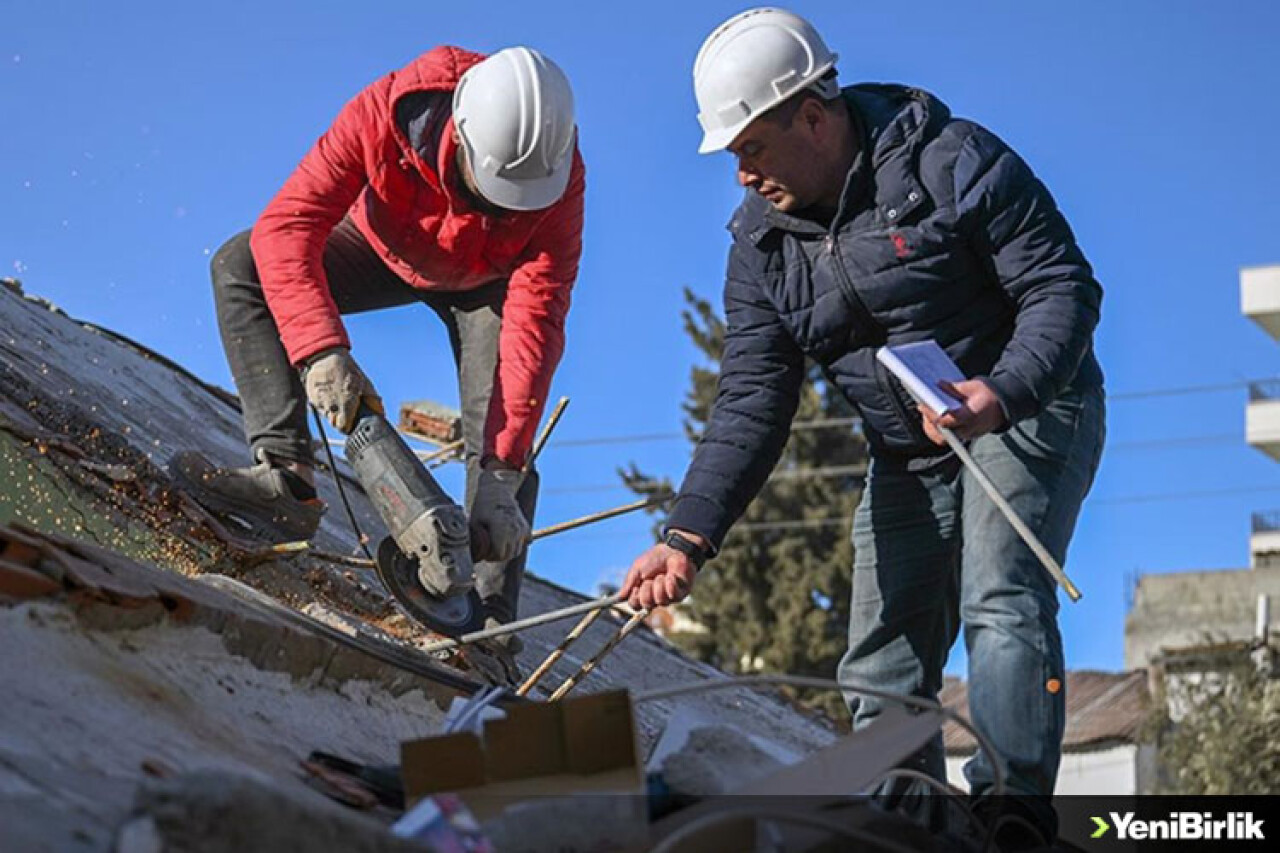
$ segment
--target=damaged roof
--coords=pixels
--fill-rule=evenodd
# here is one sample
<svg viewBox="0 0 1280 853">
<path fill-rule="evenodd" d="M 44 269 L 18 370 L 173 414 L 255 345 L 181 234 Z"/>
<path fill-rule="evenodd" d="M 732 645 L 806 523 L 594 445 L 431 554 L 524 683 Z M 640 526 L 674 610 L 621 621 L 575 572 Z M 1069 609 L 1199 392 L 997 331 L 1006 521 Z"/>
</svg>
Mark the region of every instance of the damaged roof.
<svg viewBox="0 0 1280 853">
<path fill-rule="evenodd" d="M 416 650 L 428 637 L 396 610 L 371 570 L 338 565 L 303 554 L 281 557 L 238 537 L 174 487 L 163 466 L 179 450 L 198 450 L 220 465 L 248 463 L 236 398 L 149 349 L 63 312 L 7 279 L 0 288 L 0 446 L 0 522 L 5 542 L 26 537 L 29 545 L 2 558 L 0 597 L 3 643 L 22 635 L 25 650 L 46 642 L 59 646 L 50 665 L 79 673 L 89 704 L 74 700 L 40 669 L 10 662 L 5 677 L 11 715 L 1 714 L 0 789 L 32 789 L 24 774 L 44 748 L 47 767 L 35 788 L 67 786 L 69 804 L 113 790 L 108 800 L 117 811 L 145 772 L 138 762 L 148 735 L 186 718 L 185 753 L 171 743 L 162 765 L 200 764 L 264 747 L 274 758 L 249 763 L 279 773 L 284 755 L 303 759 L 302 743 L 336 752 L 350 739 L 362 760 L 395 763 L 400 739 L 438 731 L 440 716 L 423 710 L 479 686 L 481 672 L 466 656 L 437 659 Z M 787 755 L 804 756 L 834 739 L 832 729 L 767 692 L 733 689 L 644 704 L 635 709 L 642 754 L 653 746 L 672 714 L 731 725 Z M 724 677 L 642 627 L 578 688 L 581 693 L 623 687 L 638 691 Z M 610 614 L 597 621 L 531 695 L 542 699 L 614 634 L 624 617 Z M 251 670 L 270 680 L 274 691 L 296 690 L 299 704 L 282 705 L 276 719 L 263 706 L 201 706 L 210 696 L 237 696 Z M 530 575 L 522 588 L 521 613 L 530 615 L 583 602 L 586 597 Z M 521 667 L 528 672 L 558 644 L 573 623 L 561 622 L 525 631 Z M 357 546 L 342 512 L 329 512 L 313 544 L 319 549 L 353 555 Z M 323 688 L 335 715 L 326 727 L 301 721 L 306 737 L 281 735 L 307 707 L 303 694 Z M 251 624 L 273 624 L 278 651 L 293 667 L 269 667 L 271 641 L 252 654 L 238 640 Z M 92 784 L 75 776 L 77 760 L 93 764 L 94 745 L 120 746 L 126 740 L 135 751 L 95 766 Z M 381 523 L 341 461 L 353 510 L 365 531 L 381 531 Z M 355 733 L 379 707 L 393 718 L 374 738 Z M 39 579 L 28 575 L 32 549 L 63 569 Z M 221 686 L 213 672 L 215 656 L 226 653 L 238 675 Z M 331 507 L 341 505 L 331 477 L 320 477 L 320 493 Z M 85 614 L 106 612 L 86 600 L 109 606 L 113 617 L 100 625 Z M 192 653 L 183 657 L 166 632 L 180 632 Z M 321 643 L 311 658 L 289 649 L 296 643 Z M 22 733 L 49 741 L 33 751 L 22 744 Z M 118 718 L 94 709 L 116 705 L 131 711 Z M 51 731 L 38 716 L 41 708 L 64 729 Z M 136 730 L 126 739 L 113 727 L 128 719 Z M 371 680 L 387 692 L 353 685 Z M 217 615 L 182 621 L 199 612 Z"/>
</svg>

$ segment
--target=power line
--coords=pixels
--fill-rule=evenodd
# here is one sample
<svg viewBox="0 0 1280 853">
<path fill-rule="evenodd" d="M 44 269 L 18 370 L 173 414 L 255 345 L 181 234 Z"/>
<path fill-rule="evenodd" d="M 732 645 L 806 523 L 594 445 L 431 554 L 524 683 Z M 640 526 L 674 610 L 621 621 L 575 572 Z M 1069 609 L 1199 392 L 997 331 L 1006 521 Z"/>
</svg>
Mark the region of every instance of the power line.
<svg viewBox="0 0 1280 853">
<path fill-rule="evenodd" d="M 627 435 L 589 437 L 551 441 L 549 447 L 573 447 L 653 442 L 689 438 L 684 432 L 664 432 Z M 802 431 L 812 429 L 839 427 L 853 427 L 861 424 L 861 419 L 856 417 L 846 417 L 844 418 L 828 418 L 805 421 L 794 421 L 790 426 L 790 431 Z"/>
<path fill-rule="evenodd" d="M 683 433 L 672 432 L 670 433 L 653 433 L 630 435 L 602 436 L 598 437 L 557 440 L 550 441 L 547 446 L 556 448 L 643 443 L 673 440 L 687 438 Z"/>
<path fill-rule="evenodd" d="M 1239 443 L 1244 447 L 1243 438 L 1240 434 L 1230 433 L 1109 443 L 1106 447 L 1105 454 L 1132 451 L 1157 450 L 1185 447 L 1208 446 Z M 810 476 L 819 477 L 857 476 L 865 474 L 865 465 L 850 465 L 792 469 L 778 469 L 768 479 L 796 479 Z M 544 488 L 540 491 L 544 494 L 598 493 L 627 489 L 627 485 L 619 481 L 615 483 L 596 483 Z"/>
<path fill-rule="evenodd" d="M 1157 493 L 1109 498 L 1086 499 L 1086 504 L 1107 505 L 1146 503 L 1200 499 L 1272 492 L 1280 492 L 1280 485 L 1273 486 L 1237 487 L 1225 489 L 1177 492 L 1173 493 Z"/>
<path fill-rule="evenodd" d="M 1111 498 L 1086 499 L 1085 505 L 1104 505 L 1109 506 L 1164 502 L 1175 502 L 1230 497 L 1238 495 L 1280 492 L 1280 486 L 1260 486 L 1256 487 L 1126 496 Z M 852 524 L 852 517 L 832 517 L 815 519 L 796 519 L 761 522 L 740 522 L 731 527 L 728 535 L 738 532 L 759 532 L 836 527 L 847 527 Z M 652 525 L 650 521 L 643 529 L 629 527 L 621 531 L 597 531 L 578 534 L 576 539 L 602 539 L 628 535 L 637 536 L 648 534 Z"/>
<path fill-rule="evenodd" d="M 1251 385 L 1280 381 L 1279 377 L 1210 384 L 1180 386 L 1115 393 L 1106 395 L 1109 402 L 1119 402 L 1166 397 L 1222 392 L 1247 388 Z M 554 440 L 550 442 L 550 447 L 575 447 L 656 442 L 687 439 L 685 432 L 661 432 L 657 433 L 629 434 L 592 436 Z M 854 427 L 862 421 L 855 417 L 829 418 L 793 422 L 790 427 L 791 431 L 836 427 Z"/>
<path fill-rule="evenodd" d="M 853 517 L 833 517 L 831 518 L 791 520 L 785 520 L 762 522 L 744 522 L 734 525 L 730 530 L 730 534 L 735 531 L 746 532 L 761 532 L 775 530 L 806 529 L 821 528 L 842 525 L 852 525 Z"/>
<path fill-rule="evenodd" d="M 1185 386 L 1108 394 L 1106 398 L 1110 401 L 1123 401 L 1161 397 L 1222 392 L 1246 388 L 1254 384 L 1273 382 L 1280 380 L 1280 377 L 1249 380 L 1241 380 L 1233 382 L 1190 386 Z"/>
<path fill-rule="evenodd" d="M 866 473 L 866 464 L 852 464 L 854 465 L 825 466 L 791 469 L 774 469 L 767 481 L 810 478 L 845 477 L 863 477 Z M 630 488 L 627 484 L 620 482 L 615 484 L 591 484 L 561 487 L 550 487 L 539 490 L 544 494 L 565 494 L 579 492 L 596 492 Z M 660 481 L 646 480 L 642 485 L 659 485 Z"/>
<path fill-rule="evenodd" d="M 1106 447 L 1104 453 L 1122 450 L 1143 450 L 1193 446 L 1202 446 L 1231 443 L 1239 443 L 1243 445 L 1243 436 L 1238 433 L 1193 436 L 1162 439 L 1154 439 L 1109 443 Z"/>
<path fill-rule="evenodd" d="M 1263 493 L 1280 492 L 1280 485 L 1267 486 L 1238 487 L 1210 490 L 1203 490 L 1096 498 L 1087 498 L 1084 505 L 1117 505 L 1197 500 Z M 738 522 L 729 531 L 758 532 L 781 530 L 812 529 L 852 524 L 852 518 L 847 516 L 811 519 L 786 519 L 757 522 Z M 599 538 L 615 535 L 602 532 L 598 534 L 587 534 L 579 538 Z M 636 530 L 627 530 L 628 534 L 641 532 Z"/>
</svg>

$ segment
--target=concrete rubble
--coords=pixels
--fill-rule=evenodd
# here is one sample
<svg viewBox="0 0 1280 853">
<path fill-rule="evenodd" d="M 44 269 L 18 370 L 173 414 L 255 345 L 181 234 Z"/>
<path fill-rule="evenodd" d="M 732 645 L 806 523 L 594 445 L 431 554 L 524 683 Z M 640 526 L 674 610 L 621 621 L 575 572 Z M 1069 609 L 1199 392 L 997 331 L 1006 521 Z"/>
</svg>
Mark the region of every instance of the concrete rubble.
<svg viewBox="0 0 1280 853">
<path fill-rule="evenodd" d="M 269 850 L 275 853 L 311 853 L 318 850 L 340 850 L 346 853 L 423 853 L 425 846 L 393 836 L 380 823 L 329 802 L 278 787 L 270 778 L 208 769 L 141 785 L 133 809 L 116 837 L 116 853 L 161 853 L 178 850 L 188 853 L 236 853 L 252 849 Z"/>
</svg>

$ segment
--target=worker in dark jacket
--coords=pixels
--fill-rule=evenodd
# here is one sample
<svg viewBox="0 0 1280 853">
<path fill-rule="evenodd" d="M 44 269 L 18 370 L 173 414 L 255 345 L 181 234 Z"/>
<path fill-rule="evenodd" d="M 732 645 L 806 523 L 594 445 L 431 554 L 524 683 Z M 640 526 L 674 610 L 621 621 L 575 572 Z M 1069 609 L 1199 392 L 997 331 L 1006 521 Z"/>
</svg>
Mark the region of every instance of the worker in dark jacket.
<svg viewBox="0 0 1280 853">
<path fill-rule="evenodd" d="M 702 561 L 713 556 L 728 530 L 764 484 L 787 439 L 808 357 L 859 411 L 873 458 L 852 530 L 856 549 L 848 650 L 838 672 L 843 682 L 936 699 L 949 649 L 963 624 L 971 682 L 969 694 L 973 722 L 995 746 L 996 756 L 979 755 L 965 767 L 973 795 L 990 792 L 998 763 L 1009 790 L 1029 796 L 1027 812 L 1043 834 L 1052 835 L 1055 821 L 1042 797 L 1054 789 L 1064 725 L 1064 668 L 1054 581 L 947 447 L 937 427 L 951 429 L 1060 563 L 1101 454 L 1104 435 L 1102 375 L 1091 346 L 1102 290 L 1050 194 L 1009 146 L 973 122 L 954 118 L 937 98 L 915 89 L 883 85 L 836 86 L 834 57 L 808 22 L 781 10 L 753 10 L 728 21 L 707 38 L 693 72 L 706 152 L 726 149 L 736 157 L 739 182 L 749 191 L 728 226 L 733 238 L 724 293 L 726 333 L 717 399 L 667 523 L 665 539 L 634 561 L 622 590 L 634 608 L 661 606 L 688 596 Z M 941 345 L 969 378 L 948 389 L 964 406 L 940 419 L 921 409 L 875 359 L 878 347 L 929 339 Z M 851 692 L 846 696 L 857 728 L 872 722 L 885 705 Z M 945 771 L 940 738 L 919 760 L 939 780 Z"/>
<path fill-rule="evenodd" d="M 211 261 L 214 293 L 222 339 L 243 408 L 245 430 L 256 466 L 219 469 L 195 452 L 177 456 L 170 468 L 212 510 L 232 513 L 272 539 L 308 539 L 315 533 L 323 510 L 314 489 L 312 444 L 306 417 L 308 401 L 341 432 L 350 432 L 362 400 L 381 411 L 381 399 L 355 359 L 341 315 L 421 303 L 441 317 L 457 363 L 468 471 L 467 504 L 473 528 L 481 528 L 490 549 L 476 571 L 477 589 L 491 618 L 504 622 L 514 617 L 536 492 L 536 476 L 521 476 L 564 344 L 564 325 L 581 253 L 585 171 L 577 149 L 572 91 L 562 70 L 538 51 L 516 46 L 488 56 L 445 45 L 368 85 L 346 104 L 253 225 L 221 247 Z M 418 342 L 400 347 L 407 364 L 415 361 Z"/>
</svg>

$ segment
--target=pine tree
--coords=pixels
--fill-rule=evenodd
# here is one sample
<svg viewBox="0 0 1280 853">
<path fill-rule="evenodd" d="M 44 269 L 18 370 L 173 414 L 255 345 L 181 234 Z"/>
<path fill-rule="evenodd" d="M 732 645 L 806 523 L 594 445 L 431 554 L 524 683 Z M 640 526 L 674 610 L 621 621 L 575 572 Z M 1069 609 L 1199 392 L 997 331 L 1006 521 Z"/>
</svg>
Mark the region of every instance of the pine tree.
<svg viewBox="0 0 1280 853">
<path fill-rule="evenodd" d="M 728 535 L 720 553 L 700 576 L 693 594 L 684 605 L 686 615 L 707 630 L 676 635 L 675 641 L 699 658 L 729 672 L 766 671 L 833 677 L 845 644 L 853 553 L 849 529 L 866 465 L 866 447 L 845 399 L 826 383 L 817 367 L 810 363 L 791 436 L 771 479 Z M 685 289 L 684 328 L 707 362 L 692 368 L 690 389 L 684 404 L 686 436 L 695 445 L 707 423 L 716 394 L 719 362 L 724 343 L 724 324 L 710 304 Z M 633 467 L 622 475 L 632 489 L 645 495 L 665 491 L 670 484 L 647 479 Z M 838 696 L 803 696 L 805 703 L 839 714 Z"/>
</svg>

